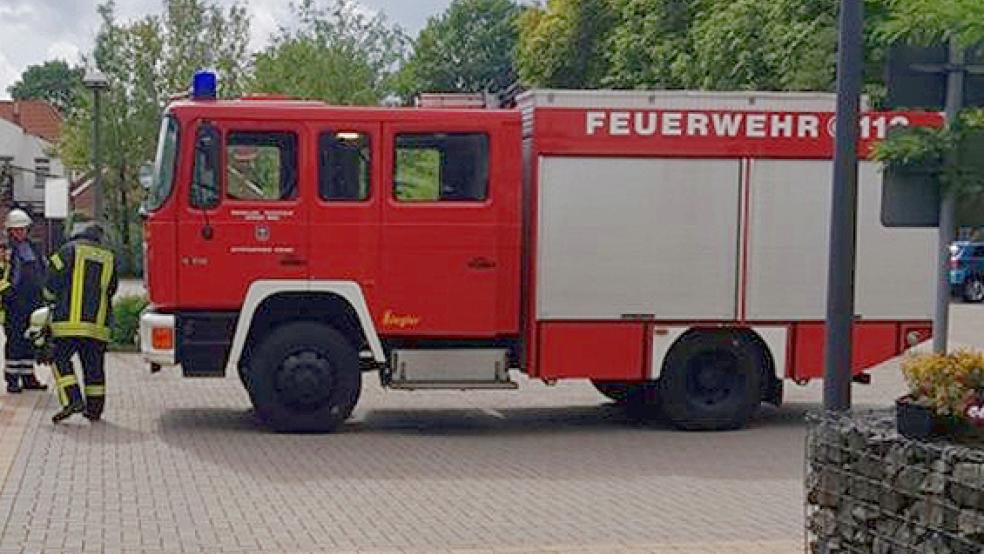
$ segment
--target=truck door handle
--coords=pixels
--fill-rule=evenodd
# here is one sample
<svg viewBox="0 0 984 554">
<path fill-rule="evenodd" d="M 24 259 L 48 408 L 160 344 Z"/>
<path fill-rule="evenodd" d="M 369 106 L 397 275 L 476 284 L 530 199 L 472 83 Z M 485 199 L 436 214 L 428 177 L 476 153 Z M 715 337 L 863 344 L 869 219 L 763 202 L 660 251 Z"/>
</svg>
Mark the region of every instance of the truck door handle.
<svg viewBox="0 0 984 554">
<path fill-rule="evenodd" d="M 291 255 L 283 255 L 280 260 L 280 265 L 286 266 L 293 267 L 303 266 L 307 264 L 307 260 Z"/>
<path fill-rule="evenodd" d="M 468 267 L 475 270 L 490 270 L 495 268 L 496 264 L 494 260 L 491 260 L 485 257 L 480 256 L 471 259 L 467 264 Z"/>
</svg>

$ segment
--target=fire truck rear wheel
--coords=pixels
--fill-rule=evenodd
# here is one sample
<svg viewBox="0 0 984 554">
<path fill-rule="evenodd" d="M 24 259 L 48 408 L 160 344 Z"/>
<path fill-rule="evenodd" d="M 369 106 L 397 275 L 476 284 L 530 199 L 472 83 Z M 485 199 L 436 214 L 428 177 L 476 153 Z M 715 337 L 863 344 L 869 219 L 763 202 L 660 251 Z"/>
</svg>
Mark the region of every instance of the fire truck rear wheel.
<svg viewBox="0 0 984 554">
<path fill-rule="evenodd" d="M 247 380 L 250 386 L 250 393 L 257 415 L 277 432 L 332 432 L 349 417 L 360 395 L 361 385 L 358 352 L 344 335 L 330 326 L 315 322 L 300 322 L 286 324 L 276 328 L 259 344 L 251 360 Z"/>
<path fill-rule="evenodd" d="M 762 371 L 759 365 L 761 354 L 757 345 L 740 334 L 723 331 L 694 332 L 684 337 L 671 350 L 666 359 L 659 386 L 663 412 L 676 427 L 687 430 L 728 430 L 742 428 L 760 404 Z"/>
</svg>

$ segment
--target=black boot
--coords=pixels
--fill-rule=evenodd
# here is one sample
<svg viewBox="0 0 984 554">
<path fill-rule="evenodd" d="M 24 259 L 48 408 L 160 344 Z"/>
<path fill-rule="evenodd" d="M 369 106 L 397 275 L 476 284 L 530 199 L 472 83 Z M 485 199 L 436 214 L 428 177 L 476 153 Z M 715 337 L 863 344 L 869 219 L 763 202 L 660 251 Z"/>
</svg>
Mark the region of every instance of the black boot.
<svg viewBox="0 0 984 554">
<path fill-rule="evenodd" d="M 47 390 L 48 386 L 49 385 L 39 382 L 34 375 L 22 375 L 22 388 L 25 390 Z"/>
<path fill-rule="evenodd" d="M 60 411 L 52 416 L 52 423 L 57 424 L 75 414 L 84 412 L 85 407 L 82 402 L 75 402 L 66 406 Z"/>
<path fill-rule="evenodd" d="M 87 419 L 92 422 L 96 422 L 101 420 L 101 413 L 96 411 L 95 409 L 92 409 L 87 405 L 83 412 L 83 416 Z"/>
<path fill-rule="evenodd" d="M 22 389 L 19 383 L 19 377 L 15 375 L 14 376 L 8 375 L 6 376 L 7 386 L 7 392 L 11 394 L 17 394 L 22 392 Z"/>
</svg>

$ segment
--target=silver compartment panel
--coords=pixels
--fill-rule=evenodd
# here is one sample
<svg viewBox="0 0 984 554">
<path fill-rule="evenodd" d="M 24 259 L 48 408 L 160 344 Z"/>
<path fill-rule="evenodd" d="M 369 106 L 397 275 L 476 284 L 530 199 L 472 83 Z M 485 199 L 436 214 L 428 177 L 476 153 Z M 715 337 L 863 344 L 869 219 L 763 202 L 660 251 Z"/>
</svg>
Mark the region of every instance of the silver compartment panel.
<svg viewBox="0 0 984 554">
<path fill-rule="evenodd" d="M 394 385 L 409 383 L 449 383 L 500 383 L 509 382 L 507 349 L 450 349 L 414 350 L 394 350 L 392 354 L 392 381 Z"/>
</svg>

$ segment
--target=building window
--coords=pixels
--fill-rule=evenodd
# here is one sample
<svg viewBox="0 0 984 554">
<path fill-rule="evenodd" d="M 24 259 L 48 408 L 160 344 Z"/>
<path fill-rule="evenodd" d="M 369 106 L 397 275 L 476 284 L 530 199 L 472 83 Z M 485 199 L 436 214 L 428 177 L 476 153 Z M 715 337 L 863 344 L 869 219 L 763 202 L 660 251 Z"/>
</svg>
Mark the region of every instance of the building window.
<svg viewBox="0 0 984 554">
<path fill-rule="evenodd" d="M 35 158 L 35 188 L 39 189 L 43 189 L 45 184 L 46 179 L 50 172 L 50 160 L 46 158 Z"/>
<path fill-rule="evenodd" d="M 233 132 L 229 134 L 226 146 L 227 152 L 226 170 L 227 180 L 227 197 L 234 200 L 263 201 L 292 200 L 297 197 L 297 172 L 296 137 L 293 133 L 273 132 Z"/>
<path fill-rule="evenodd" d="M 394 184 L 394 197 L 402 202 L 469 201 L 484 201 L 488 195 L 489 171 L 488 137 L 484 134 L 470 133 L 440 134 L 401 134 L 396 137 Z"/>
<path fill-rule="evenodd" d="M 329 201 L 365 201 L 370 195 L 370 170 L 371 162 L 370 139 L 366 134 L 354 132 L 327 132 L 320 135 L 319 142 L 319 195 L 321 199 Z"/>
</svg>

